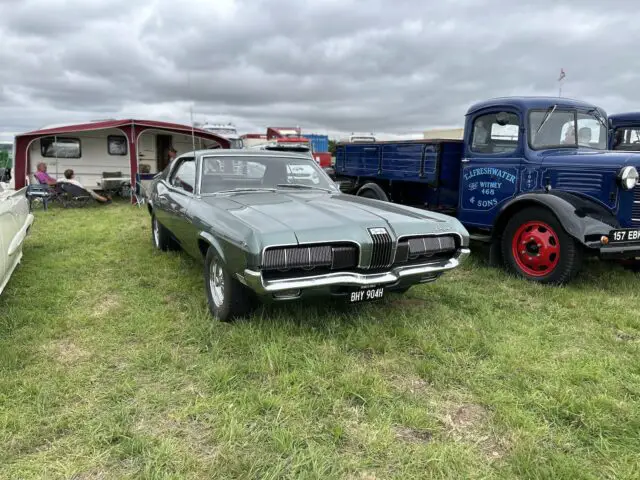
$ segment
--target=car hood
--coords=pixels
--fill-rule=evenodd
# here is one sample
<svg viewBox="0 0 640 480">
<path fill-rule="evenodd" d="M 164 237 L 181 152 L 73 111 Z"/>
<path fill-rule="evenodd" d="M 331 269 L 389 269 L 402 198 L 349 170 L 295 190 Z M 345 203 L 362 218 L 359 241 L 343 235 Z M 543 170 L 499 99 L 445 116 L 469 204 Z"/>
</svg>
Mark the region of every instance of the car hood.
<svg viewBox="0 0 640 480">
<path fill-rule="evenodd" d="M 285 238 L 285 232 L 292 234 L 290 243 L 299 243 L 350 240 L 365 242 L 369 240 L 368 228 L 377 227 L 385 227 L 397 236 L 436 233 L 456 232 L 461 234 L 467 243 L 467 233 L 457 219 L 437 213 L 425 211 L 396 204 L 343 194 L 332 194 L 321 192 L 285 192 L 257 192 L 220 196 L 205 197 L 205 201 L 218 208 L 222 208 L 265 238 Z"/>
<path fill-rule="evenodd" d="M 563 149 L 559 149 L 546 152 L 543 157 L 544 163 L 555 164 L 555 163 L 572 165 L 582 161 L 590 166 L 597 167 L 622 167 L 627 165 L 631 165 L 637 168 L 640 167 L 640 154 L 620 151 L 597 151 L 586 149 L 573 150 Z"/>
</svg>

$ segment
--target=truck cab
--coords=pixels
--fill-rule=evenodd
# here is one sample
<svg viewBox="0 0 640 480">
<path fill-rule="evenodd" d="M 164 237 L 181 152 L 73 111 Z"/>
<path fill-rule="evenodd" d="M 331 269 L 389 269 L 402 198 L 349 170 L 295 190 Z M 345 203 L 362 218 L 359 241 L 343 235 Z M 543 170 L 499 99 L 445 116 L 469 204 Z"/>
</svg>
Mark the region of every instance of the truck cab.
<svg viewBox="0 0 640 480">
<path fill-rule="evenodd" d="M 639 197 L 638 174 L 640 155 L 629 152 L 609 152 L 609 128 L 606 112 L 594 105 L 561 97 L 511 97 L 487 100 L 471 106 L 466 113 L 463 140 L 430 140 L 374 143 L 358 145 L 339 144 L 336 153 L 336 178 L 351 193 L 445 212 L 457 217 L 476 239 L 488 242 L 491 246 L 492 258 L 501 261 L 516 274 L 541 283 L 565 283 L 577 275 L 584 255 L 597 255 L 604 259 L 636 260 L 640 255 L 640 219 L 634 206 Z"/>
</svg>

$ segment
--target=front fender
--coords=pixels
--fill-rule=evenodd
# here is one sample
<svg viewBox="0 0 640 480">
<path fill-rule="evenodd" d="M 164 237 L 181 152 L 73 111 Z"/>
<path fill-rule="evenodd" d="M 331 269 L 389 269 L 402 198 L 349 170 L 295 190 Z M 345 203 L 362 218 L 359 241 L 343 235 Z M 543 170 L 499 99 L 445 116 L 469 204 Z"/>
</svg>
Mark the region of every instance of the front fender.
<svg viewBox="0 0 640 480">
<path fill-rule="evenodd" d="M 226 264 L 227 263 L 227 259 L 225 255 L 225 251 L 220 243 L 213 235 L 207 232 L 201 231 L 198 237 L 200 241 L 206 242 L 209 246 L 214 248 L 220 257 L 222 261 Z M 203 259 L 206 255 L 206 250 L 200 250 L 203 254 Z"/>
<path fill-rule="evenodd" d="M 587 247 L 595 248 L 600 246 L 600 238 L 604 235 L 608 235 L 611 229 L 620 227 L 618 220 L 612 213 L 600 205 L 590 200 L 577 195 L 560 191 L 552 192 L 533 192 L 520 195 L 503 206 L 494 223 L 494 237 L 502 232 L 509 218 L 518 210 L 533 206 L 542 206 L 552 211 L 561 223 L 566 232 Z"/>
</svg>

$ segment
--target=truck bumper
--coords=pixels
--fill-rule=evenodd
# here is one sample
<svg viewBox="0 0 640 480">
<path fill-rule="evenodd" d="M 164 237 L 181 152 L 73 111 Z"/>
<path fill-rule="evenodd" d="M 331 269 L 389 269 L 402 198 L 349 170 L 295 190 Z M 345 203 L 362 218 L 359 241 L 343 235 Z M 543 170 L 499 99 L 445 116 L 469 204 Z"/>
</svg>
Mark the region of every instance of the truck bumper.
<svg viewBox="0 0 640 480">
<path fill-rule="evenodd" d="M 599 248 L 599 257 L 604 260 L 621 260 L 640 259 L 640 243 L 617 246 L 603 246 Z"/>
<path fill-rule="evenodd" d="M 399 283 L 406 284 L 416 284 L 431 280 L 440 274 L 458 267 L 470 253 L 469 248 L 460 248 L 452 258 L 435 262 L 417 265 L 396 267 L 386 272 L 369 274 L 350 272 L 338 272 L 321 275 L 272 280 L 265 280 L 260 272 L 246 269 L 243 276 L 238 276 L 239 280 L 259 295 L 273 295 L 283 292 L 311 290 L 319 290 L 324 291 L 328 287 L 342 286 L 347 287 L 391 286 Z"/>
</svg>

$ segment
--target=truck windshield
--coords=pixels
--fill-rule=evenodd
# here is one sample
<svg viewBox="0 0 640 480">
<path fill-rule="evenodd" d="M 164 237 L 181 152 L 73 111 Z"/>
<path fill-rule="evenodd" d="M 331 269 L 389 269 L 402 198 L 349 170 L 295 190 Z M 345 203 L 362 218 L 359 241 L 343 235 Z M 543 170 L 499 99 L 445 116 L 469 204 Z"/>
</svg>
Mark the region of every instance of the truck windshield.
<svg viewBox="0 0 640 480">
<path fill-rule="evenodd" d="M 532 148 L 537 150 L 551 148 L 589 148 L 604 151 L 607 147 L 607 131 L 599 117 L 595 114 L 568 109 L 556 108 L 551 107 L 547 110 L 533 110 L 529 112 L 529 143 Z"/>
<path fill-rule="evenodd" d="M 640 127 L 637 126 L 633 127 L 616 128 L 615 132 L 612 150 L 619 150 L 640 151 Z"/>
</svg>

